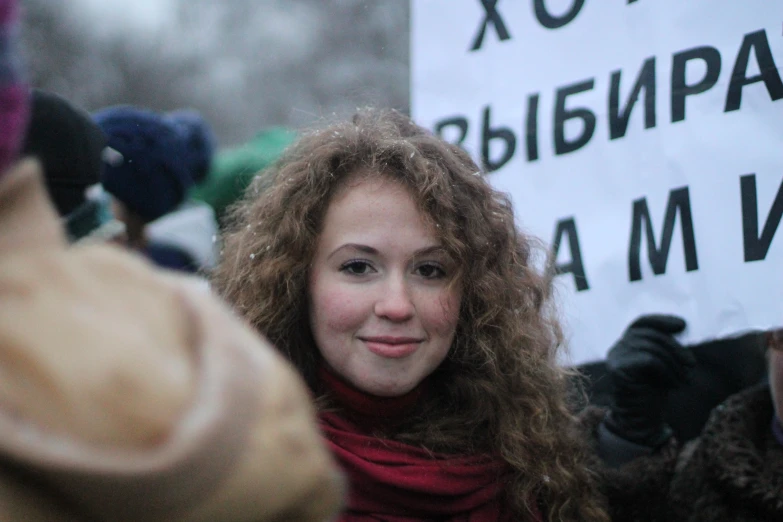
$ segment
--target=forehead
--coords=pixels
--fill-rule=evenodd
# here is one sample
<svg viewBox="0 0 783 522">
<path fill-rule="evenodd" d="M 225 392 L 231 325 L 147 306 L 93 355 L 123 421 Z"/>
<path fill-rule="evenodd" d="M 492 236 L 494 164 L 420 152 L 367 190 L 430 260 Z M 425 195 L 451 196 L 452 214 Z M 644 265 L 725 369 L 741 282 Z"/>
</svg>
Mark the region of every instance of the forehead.
<svg viewBox="0 0 783 522">
<path fill-rule="evenodd" d="M 399 239 L 416 239 L 430 243 L 437 242 L 434 227 L 418 207 L 408 188 L 396 181 L 380 175 L 355 175 L 348 179 L 333 196 L 328 206 L 324 217 L 320 240 L 325 242 L 357 240 L 364 238 L 381 240 L 403 235 Z"/>
<path fill-rule="evenodd" d="M 372 169 L 362 169 L 348 175 L 338 186 L 331 196 L 327 209 L 327 214 L 343 207 L 350 206 L 360 207 L 365 206 L 372 206 L 373 202 L 384 201 L 388 199 L 396 199 L 398 204 L 404 203 L 416 207 L 416 202 L 411 188 L 405 185 L 402 181 L 395 179 L 391 176 Z"/>
</svg>

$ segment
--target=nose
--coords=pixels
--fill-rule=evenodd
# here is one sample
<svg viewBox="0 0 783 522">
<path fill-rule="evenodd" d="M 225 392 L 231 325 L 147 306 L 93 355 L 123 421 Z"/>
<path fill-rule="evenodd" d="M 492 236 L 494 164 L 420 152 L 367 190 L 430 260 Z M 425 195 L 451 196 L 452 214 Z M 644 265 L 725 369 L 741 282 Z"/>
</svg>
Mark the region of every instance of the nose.
<svg viewBox="0 0 783 522">
<path fill-rule="evenodd" d="M 415 313 L 415 307 L 408 287 L 403 277 L 395 277 L 389 277 L 387 284 L 383 285 L 379 296 L 375 304 L 374 311 L 377 316 L 395 322 L 402 322 L 411 318 Z"/>
</svg>

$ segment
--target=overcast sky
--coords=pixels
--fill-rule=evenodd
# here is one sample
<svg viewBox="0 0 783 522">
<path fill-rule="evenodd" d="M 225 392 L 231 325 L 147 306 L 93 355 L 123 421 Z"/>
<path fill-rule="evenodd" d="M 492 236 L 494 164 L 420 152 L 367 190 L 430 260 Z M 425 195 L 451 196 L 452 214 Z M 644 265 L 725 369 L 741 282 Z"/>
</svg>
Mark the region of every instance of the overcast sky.
<svg viewBox="0 0 783 522">
<path fill-rule="evenodd" d="M 187 106 L 201 110 L 212 122 L 223 145 L 240 143 L 271 124 L 302 127 L 331 112 L 346 113 L 362 105 L 390 106 L 407 111 L 409 103 L 408 84 L 408 0 L 133 0 L 21 0 L 27 9 L 25 33 L 34 86 L 53 90 L 89 110 L 120 103 L 142 104 L 158 111 Z"/>
<path fill-rule="evenodd" d="M 175 0 L 135 0 L 131 2 L 118 2 L 110 0 L 70 0 L 73 10 L 84 10 L 88 17 L 99 20 L 117 30 L 131 30 L 142 27 L 154 30 L 160 30 L 173 22 L 176 4 Z"/>
</svg>

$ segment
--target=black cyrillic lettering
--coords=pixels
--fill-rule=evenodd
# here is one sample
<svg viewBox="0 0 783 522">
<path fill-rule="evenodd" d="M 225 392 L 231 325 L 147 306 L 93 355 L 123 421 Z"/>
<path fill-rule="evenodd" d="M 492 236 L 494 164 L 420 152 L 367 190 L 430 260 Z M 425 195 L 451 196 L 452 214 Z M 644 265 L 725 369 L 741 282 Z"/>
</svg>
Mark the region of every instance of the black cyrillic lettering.
<svg viewBox="0 0 783 522">
<path fill-rule="evenodd" d="M 500 40 L 504 41 L 511 38 L 503 20 L 498 12 L 496 7 L 498 0 L 480 0 L 485 11 L 485 15 L 478 33 L 469 51 L 475 51 L 481 49 L 488 25 L 493 24 Z"/>
<path fill-rule="evenodd" d="M 682 231 L 686 271 L 698 270 L 698 264 L 694 230 L 690 204 L 688 187 L 671 190 L 667 206 L 664 221 L 663 232 L 659 248 L 656 244 L 652 222 L 650 216 L 646 198 L 642 198 L 633 202 L 633 215 L 629 251 L 629 275 L 630 281 L 637 281 L 642 279 L 640 258 L 643 221 L 646 226 L 647 246 L 649 260 L 654 274 L 659 275 L 665 273 L 670 248 L 672 240 L 676 216 L 679 210 Z"/>
<path fill-rule="evenodd" d="M 586 275 L 582 258 L 575 220 L 571 217 L 558 221 L 556 228 L 553 244 L 553 255 L 555 273 L 559 275 L 569 273 L 573 275 L 577 291 L 584 291 L 589 289 L 589 284 Z M 568 241 L 571 257 L 569 263 L 557 263 L 558 255 L 564 234 L 568 236 Z"/>
<path fill-rule="evenodd" d="M 756 178 L 754 174 L 749 174 L 740 177 L 743 230 L 744 256 L 745 262 L 760 261 L 765 259 L 777 229 L 783 216 L 783 183 L 779 187 L 767 218 L 765 222 L 760 236 L 759 235 L 759 223 Z"/>
<path fill-rule="evenodd" d="M 783 82 L 774 61 L 765 30 L 761 30 L 745 35 L 736 59 L 729 84 L 724 112 L 734 111 L 740 109 L 742 93 L 744 86 L 763 81 L 770 96 L 773 101 L 783 98 Z M 748 78 L 747 71 L 751 50 L 754 50 L 760 74 Z"/>
<path fill-rule="evenodd" d="M 642 88 L 645 92 L 644 105 L 644 125 L 646 129 L 655 127 L 656 119 L 655 104 L 656 100 L 655 65 L 655 57 L 651 57 L 645 61 L 624 107 L 620 110 L 620 95 L 621 69 L 612 73 L 609 100 L 609 123 L 610 139 L 622 138 L 626 133 L 631 113 L 640 95 Z"/>
<path fill-rule="evenodd" d="M 587 81 L 575 84 L 558 89 L 556 94 L 554 136 L 555 154 L 559 155 L 575 151 L 586 145 L 592 137 L 596 126 L 596 118 L 594 113 L 586 108 L 566 109 L 566 100 L 568 96 L 591 90 L 594 86 L 594 80 Z M 581 119 L 584 125 L 581 134 L 575 140 L 567 141 L 565 137 L 565 122 L 572 119 Z"/>
<path fill-rule="evenodd" d="M 514 134 L 510 129 L 503 127 L 495 129 L 491 128 L 490 124 L 491 114 L 491 110 L 489 106 L 484 109 L 483 118 L 482 147 L 482 162 L 487 173 L 500 169 L 504 165 L 512 158 L 516 148 L 516 138 Z M 505 145 L 503 153 L 499 160 L 493 161 L 490 157 L 490 145 L 492 140 L 502 140 Z"/>
<path fill-rule="evenodd" d="M 686 97 L 704 92 L 715 85 L 719 77 L 721 66 L 721 57 L 719 51 L 713 47 L 705 46 L 691 49 L 674 54 L 671 79 L 671 121 L 675 122 L 685 120 L 685 103 Z M 704 77 L 699 81 L 691 85 L 686 84 L 686 67 L 688 62 L 697 59 L 703 60 L 706 65 L 706 71 Z"/>
<path fill-rule="evenodd" d="M 534 161 L 539 158 L 538 145 L 538 116 L 539 94 L 535 94 L 528 97 L 528 101 L 526 125 L 526 137 L 527 159 L 529 161 Z"/>
<path fill-rule="evenodd" d="M 567 25 L 573 21 L 580 12 L 584 5 L 584 0 L 574 0 L 569 10 L 561 16 L 555 16 L 551 15 L 546 6 L 545 0 L 534 0 L 534 5 L 535 15 L 541 25 L 548 29 L 557 29 Z"/>
<path fill-rule="evenodd" d="M 460 132 L 459 138 L 455 141 L 446 140 L 458 146 L 462 146 L 467 136 L 469 126 L 468 121 L 465 117 L 459 116 L 442 120 L 436 123 L 434 129 L 436 134 L 443 139 L 447 139 L 444 135 L 444 129 L 452 127 L 456 127 Z"/>
</svg>

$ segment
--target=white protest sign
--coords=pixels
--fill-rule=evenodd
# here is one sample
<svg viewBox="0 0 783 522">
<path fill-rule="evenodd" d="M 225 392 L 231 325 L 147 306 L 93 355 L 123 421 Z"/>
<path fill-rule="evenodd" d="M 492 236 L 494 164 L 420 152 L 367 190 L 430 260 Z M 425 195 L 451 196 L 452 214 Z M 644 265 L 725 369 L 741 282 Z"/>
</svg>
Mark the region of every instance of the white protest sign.
<svg viewBox="0 0 783 522">
<path fill-rule="evenodd" d="M 458 142 L 485 166 L 492 184 L 512 196 L 519 226 L 550 244 L 557 252 L 559 298 L 574 363 L 600 359 L 633 319 L 645 313 L 674 313 L 688 320 L 683 342 L 692 343 L 783 325 L 783 231 L 778 231 L 783 211 L 783 42 L 783 0 L 412 0 L 412 117 L 450 141 Z"/>
</svg>

